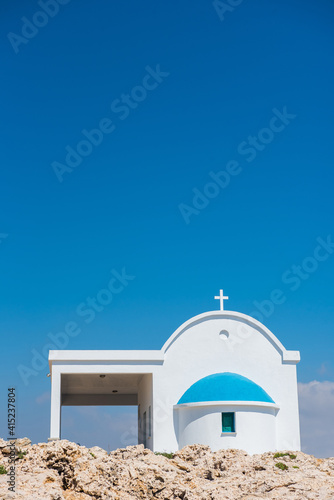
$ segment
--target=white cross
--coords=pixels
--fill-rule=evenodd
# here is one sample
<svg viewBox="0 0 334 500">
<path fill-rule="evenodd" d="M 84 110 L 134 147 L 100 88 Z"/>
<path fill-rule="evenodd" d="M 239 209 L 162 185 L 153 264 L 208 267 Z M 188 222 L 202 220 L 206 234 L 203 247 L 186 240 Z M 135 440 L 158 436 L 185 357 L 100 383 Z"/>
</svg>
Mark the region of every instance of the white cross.
<svg viewBox="0 0 334 500">
<path fill-rule="evenodd" d="M 214 298 L 220 300 L 220 310 L 224 310 L 224 305 L 223 303 L 225 299 L 229 299 L 229 297 L 228 296 L 224 296 L 223 294 L 223 290 L 221 288 L 220 293 L 220 295 L 219 296 L 215 296 Z"/>
</svg>

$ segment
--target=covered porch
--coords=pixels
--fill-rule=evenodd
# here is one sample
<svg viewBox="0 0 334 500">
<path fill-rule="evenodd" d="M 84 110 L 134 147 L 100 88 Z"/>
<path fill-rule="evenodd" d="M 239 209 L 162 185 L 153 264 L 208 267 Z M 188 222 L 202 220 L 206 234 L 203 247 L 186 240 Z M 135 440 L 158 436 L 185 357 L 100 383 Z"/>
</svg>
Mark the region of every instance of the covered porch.
<svg viewBox="0 0 334 500">
<path fill-rule="evenodd" d="M 51 407 L 50 440 L 56 440 L 61 439 L 61 419 L 62 407 L 67 406 L 138 406 L 138 444 L 143 444 L 148 448 L 153 449 L 153 376 L 154 366 L 163 362 L 156 355 L 156 351 L 147 351 L 145 359 L 127 359 L 119 360 L 121 351 L 50 351 L 51 391 Z M 130 358 L 133 352 L 129 353 L 125 351 Z M 146 353 L 142 351 L 141 356 Z"/>
</svg>

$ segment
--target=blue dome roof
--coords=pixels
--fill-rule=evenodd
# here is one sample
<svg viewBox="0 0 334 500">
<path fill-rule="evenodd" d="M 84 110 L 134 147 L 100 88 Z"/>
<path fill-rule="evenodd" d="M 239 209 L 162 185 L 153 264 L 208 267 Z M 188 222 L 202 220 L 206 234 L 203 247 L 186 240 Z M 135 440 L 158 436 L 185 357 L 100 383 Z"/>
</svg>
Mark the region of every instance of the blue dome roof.
<svg viewBox="0 0 334 500">
<path fill-rule="evenodd" d="M 258 385 L 247 378 L 235 373 L 226 372 L 224 373 L 219 373 L 207 376 L 194 383 L 183 395 L 178 402 L 178 404 L 215 401 L 257 401 L 270 403 L 274 403 L 273 399 Z"/>
</svg>

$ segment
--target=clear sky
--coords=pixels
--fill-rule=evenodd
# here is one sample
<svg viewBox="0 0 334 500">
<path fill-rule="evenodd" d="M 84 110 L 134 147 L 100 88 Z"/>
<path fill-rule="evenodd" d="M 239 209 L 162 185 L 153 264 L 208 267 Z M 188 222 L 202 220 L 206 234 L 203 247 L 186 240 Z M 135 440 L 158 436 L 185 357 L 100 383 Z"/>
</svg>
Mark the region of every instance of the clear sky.
<svg viewBox="0 0 334 500">
<path fill-rule="evenodd" d="M 0 320 L 2 351 L 1 376 L 1 435 L 6 437 L 6 387 L 17 386 L 19 433 L 37 442 L 48 439 L 50 381 L 45 356 L 51 336 L 63 331 L 68 322 L 75 322 L 80 332 L 69 340 L 67 349 L 159 349 L 176 328 L 193 315 L 219 308 L 214 298 L 221 287 L 230 298 L 225 307 L 261 318 L 288 349 L 300 349 L 302 360 L 297 369 L 301 384 L 302 430 L 305 450 L 320 455 L 334 453 L 326 426 L 334 406 L 334 325 L 333 130 L 333 100 L 334 6 L 332 0 L 252 0 L 213 3 L 209 1 L 156 2 L 63 0 L 55 3 L 2 0 L 0 8 L 2 50 L 1 119 Z M 120 446 L 119 434 L 135 423 L 134 412 L 127 409 L 82 409 L 77 425 L 78 409 L 65 409 L 63 424 L 64 437 L 84 443 L 89 428 L 91 445 Z M 109 284 L 113 271 L 131 277 L 109 304 L 101 306 L 106 297 L 98 293 Z M 310 440 L 308 429 L 318 428 L 316 439 Z"/>
</svg>

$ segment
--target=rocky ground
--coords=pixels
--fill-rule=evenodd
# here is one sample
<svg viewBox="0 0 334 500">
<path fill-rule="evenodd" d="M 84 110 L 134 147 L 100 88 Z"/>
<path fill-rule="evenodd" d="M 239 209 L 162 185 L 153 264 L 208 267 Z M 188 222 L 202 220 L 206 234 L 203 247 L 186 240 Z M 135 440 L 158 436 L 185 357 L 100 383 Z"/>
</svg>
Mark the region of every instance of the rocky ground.
<svg viewBox="0 0 334 500">
<path fill-rule="evenodd" d="M 0 500 L 18 499 L 31 500 L 62 500 L 117 499 L 122 500 L 145 499 L 222 500 L 242 499 L 253 500 L 261 498 L 272 499 L 334 499 L 334 458 L 319 459 L 301 452 L 282 452 L 285 456 L 277 456 L 273 453 L 251 456 L 240 450 L 223 450 L 213 453 L 207 446 L 199 445 L 187 446 L 170 458 L 155 454 L 141 445 L 119 449 L 109 454 L 103 449 L 96 447 L 89 449 L 65 440 L 31 446 L 29 439 L 25 438 L 17 441 L 16 478 L 16 493 L 8 491 L 8 475 L 4 471 L 8 466 L 10 449 L 6 441 L 0 440 Z"/>
</svg>

